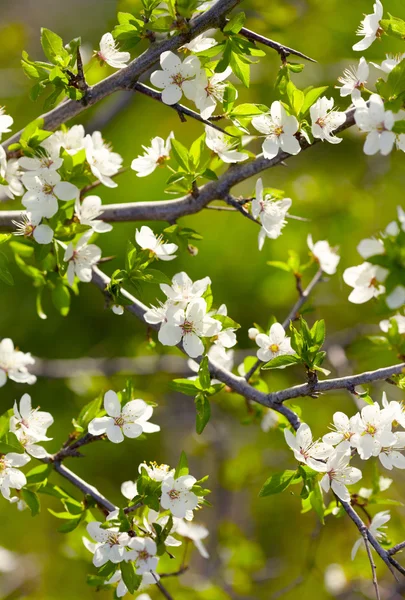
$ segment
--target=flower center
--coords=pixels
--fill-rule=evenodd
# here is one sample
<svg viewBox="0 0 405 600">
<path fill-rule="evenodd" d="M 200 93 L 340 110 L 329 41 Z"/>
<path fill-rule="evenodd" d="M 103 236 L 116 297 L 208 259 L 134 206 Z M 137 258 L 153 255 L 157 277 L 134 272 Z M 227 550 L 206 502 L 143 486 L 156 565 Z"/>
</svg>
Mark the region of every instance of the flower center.
<svg viewBox="0 0 405 600">
<path fill-rule="evenodd" d="M 114 418 L 114 424 L 121 428 L 125 425 L 125 420 L 122 415 L 118 415 L 120 416 Z"/>
<path fill-rule="evenodd" d="M 180 87 L 181 87 L 184 82 L 186 80 L 181 73 L 177 73 L 173 75 L 171 75 L 171 77 L 172 83 Z"/>
<path fill-rule="evenodd" d="M 52 195 L 53 194 L 54 186 L 50 185 L 52 184 L 45 183 L 43 186 L 43 192 L 48 195 Z"/>
<path fill-rule="evenodd" d="M 377 287 L 377 282 L 376 277 L 374 277 L 370 280 L 369 287 Z"/>
<path fill-rule="evenodd" d="M 369 423 L 368 422 L 366 429 L 365 428 L 365 433 L 369 434 L 369 435 L 373 436 L 376 434 L 377 430 L 376 426 Z"/>
<path fill-rule="evenodd" d="M 279 351 L 279 346 L 276 344 L 274 343 L 270 345 L 269 348 L 272 353 L 275 353 Z"/>
<path fill-rule="evenodd" d="M 274 127 L 274 135 L 278 136 L 277 137 L 281 136 L 284 132 L 283 127 L 281 125 Z"/>
<path fill-rule="evenodd" d="M 181 326 L 184 335 L 188 334 L 193 332 L 194 328 L 193 322 L 192 322 L 185 320 L 183 324 Z"/>
<path fill-rule="evenodd" d="M 324 117 L 319 117 L 316 122 L 316 124 L 318 124 L 321 128 L 325 127 L 326 123 L 326 122 Z"/>
<path fill-rule="evenodd" d="M 173 500 L 178 500 L 180 497 L 180 492 L 177 490 L 173 489 L 168 492 L 169 497 Z"/>
<path fill-rule="evenodd" d="M 138 554 L 138 560 L 146 561 L 152 556 L 146 551 L 148 550 L 141 550 Z"/>
<path fill-rule="evenodd" d="M 118 544 L 118 534 L 114 532 L 109 532 L 108 535 L 108 542 L 107 542 L 110 546 L 111 547 Z"/>
</svg>

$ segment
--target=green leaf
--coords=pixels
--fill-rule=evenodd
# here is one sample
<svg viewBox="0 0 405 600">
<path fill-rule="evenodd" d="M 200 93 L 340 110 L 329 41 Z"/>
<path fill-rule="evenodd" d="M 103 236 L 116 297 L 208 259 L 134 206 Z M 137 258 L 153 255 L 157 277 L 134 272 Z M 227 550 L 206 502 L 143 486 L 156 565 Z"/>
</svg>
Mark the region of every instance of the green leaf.
<svg viewBox="0 0 405 600">
<path fill-rule="evenodd" d="M 0 234 L 0 245 L 8 241 L 13 238 L 12 234 Z"/>
<path fill-rule="evenodd" d="M 405 132 L 405 120 L 399 120 L 395 122 L 392 128 L 392 131 L 395 133 L 400 134 L 404 134 Z"/>
<path fill-rule="evenodd" d="M 246 20 L 246 16 L 244 12 L 240 12 L 233 16 L 228 22 L 223 29 L 223 33 L 228 34 L 230 33 L 237 34 L 241 29 L 243 27 Z"/>
<path fill-rule="evenodd" d="M 41 44 L 45 55 L 52 63 L 57 64 L 57 57 L 65 58 L 69 54 L 64 47 L 62 38 L 50 30 L 42 27 L 41 32 Z"/>
<path fill-rule="evenodd" d="M 52 293 L 52 300 L 54 305 L 59 312 L 63 316 L 67 316 L 69 312 L 70 306 L 70 301 L 71 299 L 69 289 L 61 281 L 53 288 Z"/>
<path fill-rule="evenodd" d="M 176 479 L 180 477 L 189 473 L 188 462 L 187 457 L 184 451 L 183 450 L 180 457 L 179 462 L 176 468 L 174 478 Z"/>
<path fill-rule="evenodd" d="M 2 437 L 0 441 L 0 454 L 6 454 L 10 452 L 24 453 L 24 448 L 14 433 L 7 431 Z"/>
<path fill-rule="evenodd" d="M 221 323 L 224 330 L 225 329 L 231 328 L 234 329 L 239 329 L 240 325 L 233 320 L 233 319 L 226 315 L 215 314 L 212 318 L 213 318 Z"/>
<path fill-rule="evenodd" d="M 393 16 L 389 14 L 389 19 L 382 19 L 379 24 L 386 34 L 404 40 L 405 38 L 405 21 L 400 18 Z"/>
<path fill-rule="evenodd" d="M 3 253 L 0 252 L 0 280 L 9 285 L 12 286 L 14 285 L 14 279 L 8 267 L 8 260 L 7 256 Z"/>
<path fill-rule="evenodd" d="M 301 115 L 305 115 L 309 110 L 310 108 L 318 99 L 328 88 L 330 86 L 322 86 L 324 87 L 313 88 L 306 91 L 304 101 L 301 107 Z"/>
<path fill-rule="evenodd" d="M 261 367 L 262 370 L 266 370 L 270 369 L 287 367 L 292 365 L 302 363 L 301 359 L 298 355 L 294 354 L 292 355 L 281 355 L 276 357 L 272 359 Z"/>
<path fill-rule="evenodd" d="M 196 386 L 196 382 L 194 380 L 186 379 L 176 379 L 169 383 L 171 389 L 180 393 L 191 396 L 195 396 L 196 392 L 200 389 Z"/>
<path fill-rule="evenodd" d="M 322 320 L 316 321 L 311 330 L 311 332 L 312 340 L 314 344 L 319 346 L 320 347 L 322 346 L 325 340 L 325 323 L 323 319 Z"/>
<path fill-rule="evenodd" d="M 132 594 L 138 589 L 142 581 L 142 576 L 136 574 L 134 563 L 130 562 L 122 561 L 120 564 L 121 573 L 122 575 L 122 579 L 124 583 L 128 589 L 129 593 Z"/>
<path fill-rule="evenodd" d="M 183 168 L 187 172 L 189 172 L 189 155 L 188 151 L 183 144 L 173 138 L 171 141 L 171 150 L 174 157 L 179 166 Z"/>
<path fill-rule="evenodd" d="M 52 470 L 52 465 L 48 464 L 42 464 L 36 467 L 35 467 L 29 471 L 26 475 L 27 480 L 27 484 L 35 484 L 44 482 L 47 480 L 48 476 Z"/>
<path fill-rule="evenodd" d="M 319 518 L 322 524 L 324 524 L 324 518 L 325 506 L 323 500 L 323 496 L 319 484 L 315 481 L 314 487 L 312 491 L 309 496 L 310 503 L 312 507 L 315 511 Z"/>
<path fill-rule="evenodd" d="M 230 65 L 234 73 L 247 88 L 249 87 L 250 83 L 250 64 L 242 55 L 232 52 L 230 58 Z"/>
<path fill-rule="evenodd" d="M 95 399 L 84 406 L 81 410 L 78 417 L 77 422 L 78 425 L 85 430 L 90 422 L 92 420 L 97 417 L 98 413 L 101 411 L 103 399 L 102 394 Z"/>
<path fill-rule="evenodd" d="M 405 58 L 397 65 L 392 70 L 389 74 L 384 89 L 384 94 L 388 100 L 395 98 L 405 91 Z"/>
<path fill-rule="evenodd" d="M 203 390 L 209 389 L 211 385 L 211 377 L 209 369 L 208 361 L 208 357 L 206 355 L 202 360 L 200 364 L 199 371 L 198 370 L 199 381 Z"/>
<path fill-rule="evenodd" d="M 211 414 L 211 409 L 210 402 L 207 396 L 203 393 L 198 393 L 195 398 L 196 416 L 196 432 L 201 435 L 210 418 Z"/>
<path fill-rule="evenodd" d="M 259 493 L 259 497 L 264 497 L 280 493 L 289 487 L 292 483 L 298 483 L 301 481 L 301 477 L 297 476 L 297 472 L 293 470 L 286 470 L 281 472 L 274 474 L 267 479 Z"/>
<path fill-rule="evenodd" d="M 21 491 L 22 499 L 26 502 L 31 512 L 31 516 L 36 516 L 40 511 L 40 502 L 37 494 L 31 490 L 24 488 Z"/>
</svg>

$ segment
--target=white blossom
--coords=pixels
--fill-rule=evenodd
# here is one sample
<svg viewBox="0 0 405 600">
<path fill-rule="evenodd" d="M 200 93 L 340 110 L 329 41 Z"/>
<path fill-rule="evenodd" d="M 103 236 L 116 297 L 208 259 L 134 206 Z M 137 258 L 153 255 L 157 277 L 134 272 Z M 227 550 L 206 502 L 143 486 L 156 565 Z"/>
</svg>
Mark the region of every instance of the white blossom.
<svg viewBox="0 0 405 600">
<path fill-rule="evenodd" d="M 21 173 L 19 169 L 19 161 L 14 159 L 7 161 L 7 156 L 4 148 L 0 145 L 0 189 L 9 199 L 13 199 L 17 196 L 22 196 L 24 192 L 24 188 L 21 182 Z"/>
<path fill-rule="evenodd" d="M 158 70 L 153 72 L 150 79 L 151 83 L 162 90 L 162 100 L 165 104 L 172 105 L 180 101 L 183 93 L 189 100 L 194 100 L 196 92 L 196 82 L 195 77 L 200 71 L 201 66 L 198 58 L 194 56 L 189 56 L 182 62 L 180 58 L 170 51 L 165 51 L 160 56 L 160 64 L 163 70 Z"/>
<path fill-rule="evenodd" d="M 205 51 L 213 47 L 218 44 L 217 40 L 211 36 L 215 35 L 217 33 L 217 29 L 208 29 L 208 30 L 199 35 L 194 38 L 189 42 L 180 47 L 180 51 L 186 49 L 192 52 L 196 53 Z"/>
<path fill-rule="evenodd" d="M 284 433 L 287 444 L 293 450 L 296 460 L 304 463 L 314 470 L 320 472 L 326 472 L 326 463 L 320 461 L 327 459 L 331 455 L 334 450 L 333 446 L 326 444 L 323 442 L 314 442 L 313 439 L 310 427 L 306 424 L 302 423 L 294 436 L 292 432 L 287 428 L 284 429 Z"/>
<path fill-rule="evenodd" d="M 43 142 L 42 145 L 47 149 L 49 153 L 55 153 L 58 157 L 59 155 L 61 147 L 69 154 L 73 156 L 78 152 L 84 148 L 85 131 L 83 125 L 77 124 L 68 129 L 69 128 L 63 129 L 57 131 Z"/>
<path fill-rule="evenodd" d="M 386 59 L 379 65 L 373 62 L 370 63 L 378 69 L 388 74 L 405 58 L 405 53 L 399 53 L 401 54 L 394 55 L 390 54 L 386 54 Z"/>
<path fill-rule="evenodd" d="M 128 558 L 128 552 L 126 549 L 131 538 L 129 536 L 126 532 L 119 532 L 118 528 L 115 527 L 107 529 L 102 528 L 100 522 L 90 522 L 87 526 L 87 531 L 92 538 L 98 543 L 95 549 L 93 560 L 94 566 L 101 567 L 109 561 L 115 564 L 119 563 Z"/>
<path fill-rule="evenodd" d="M 326 472 L 321 480 L 320 485 L 326 493 L 331 489 L 342 501 L 350 503 L 350 494 L 346 486 L 357 483 L 362 477 L 362 473 L 359 468 L 351 467 L 349 464 L 351 457 L 351 450 L 349 442 L 343 442 L 328 458 L 326 464 Z"/>
<path fill-rule="evenodd" d="M 373 256 L 380 255 L 385 253 L 385 249 L 382 240 L 371 238 L 368 238 L 361 240 L 356 249 L 363 259 L 367 259 Z"/>
<path fill-rule="evenodd" d="M 349 301 L 356 304 L 361 304 L 366 302 L 372 298 L 377 296 L 385 292 L 384 286 L 380 285 L 380 281 L 384 281 L 388 273 L 387 270 L 381 267 L 366 262 L 357 266 L 347 268 L 343 274 L 343 279 L 347 285 L 354 288 L 349 296 Z"/>
<path fill-rule="evenodd" d="M 147 226 L 142 226 L 140 230 L 136 230 L 135 239 L 138 245 L 143 249 L 147 249 L 157 257 L 155 258 L 165 261 L 175 260 L 176 256 L 174 253 L 179 247 L 173 243 L 164 243 L 162 235 L 158 236 L 155 235 L 151 228 Z"/>
<path fill-rule="evenodd" d="M 256 327 L 252 327 L 248 329 L 248 336 L 250 340 L 255 341 L 255 340 L 257 336 L 260 332 Z"/>
<path fill-rule="evenodd" d="M 199 500 L 198 496 L 191 490 L 197 480 L 190 475 L 185 475 L 176 479 L 171 475 L 163 480 L 162 485 L 162 492 L 160 502 L 163 509 L 169 510 L 174 517 L 185 518 L 192 521 L 193 515 L 193 510 L 198 506 Z"/>
<path fill-rule="evenodd" d="M 41 217 L 37 215 L 33 215 L 29 212 L 21 213 L 21 221 L 12 220 L 12 222 L 15 227 L 14 235 L 19 236 L 23 236 L 27 238 L 33 237 L 36 242 L 40 244 L 48 244 L 52 241 L 54 234 L 53 230 L 47 224 L 40 224 Z"/>
<path fill-rule="evenodd" d="M 322 271 L 330 275 L 335 274 L 338 265 L 341 257 L 337 254 L 336 250 L 332 248 L 326 240 L 319 241 L 314 244 L 311 234 L 309 234 L 307 238 L 307 243 L 310 250 L 312 254 L 319 264 Z"/>
<path fill-rule="evenodd" d="M 214 343 L 208 351 L 207 356 L 209 360 L 227 371 L 231 371 L 233 369 L 234 361 L 234 350 L 228 350 L 223 346 L 216 340 L 217 343 Z M 199 368 L 199 364 L 195 361 L 190 359 L 186 362 L 191 371 L 198 374 Z M 216 379 L 211 379 L 211 385 L 218 384 L 222 383 Z M 222 332 L 220 332 L 217 337 L 219 338 Z M 190 377 L 190 379 L 196 379 L 196 377 Z"/>
<path fill-rule="evenodd" d="M 75 248 L 71 242 L 65 250 L 64 261 L 69 262 L 67 270 L 67 278 L 70 285 L 73 286 L 75 274 L 81 282 L 90 282 L 92 277 L 92 267 L 101 259 L 101 251 L 99 247 L 93 244 L 87 244 L 94 231 L 90 230 L 81 236 Z"/>
<path fill-rule="evenodd" d="M 381 409 L 376 402 L 372 405 L 367 405 L 361 410 L 360 417 L 356 422 L 356 433 L 352 437 L 350 442 L 352 446 L 356 448 L 361 459 L 366 460 L 373 456 L 378 456 L 382 448 L 392 446 L 396 440 L 395 435 L 391 432 L 392 422 L 390 418 L 390 411 L 386 409 Z"/>
<path fill-rule="evenodd" d="M 389 419 L 393 422 L 400 424 L 405 430 L 405 408 L 404 404 L 396 401 L 388 401 L 387 397 L 385 392 L 383 392 L 382 399 L 382 403 L 383 407 L 389 414 Z"/>
<path fill-rule="evenodd" d="M 30 394 L 24 394 L 21 398 L 19 408 L 16 400 L 13 407 L 13 414 L 10 419 L 10 430 L 16 433 L 20 430 L 33 438 L 41 438 L 43 441 L 52 439 L 46 437 L 47 429 L 53 424 L 54 420 L 52 416 L 49 412 L 41 411 L 37 408 L 33 410 Z"/>
<path fill-rule="evenodd" d="M 269 330 L 269 334 L 260 333 L 256 336 L 255 341 L 259 348 L 257 352 L 257 357 L 262 361 L 267 362 L 279 356 L 294 354 L 289 337 L 287 337 L 283 326 L 279 323 L 273 323 Z"/>
<path fill-rule="evenodd" d="M 146 470 L 149 477 L 154 481 L 158 482 L 162 482 L 166 477 L 174 475 L 175 470 L 170 468 L 168 464 L 160 464 L 160 465 L 155 462 L 150 462 L 149 464 L 145 463 L 140 463 L 138 470 L 140 474 L 143 468 Z"/>
<path fill-rule="evenodd" d="M 23 174 L 22 179 L 23 183 L 27 190 L 22 199 L 23 206 L 34 216 L 40 218 L 50 218 L 55 215 L 58 210 L 58 200 L 66 201 L 76 199 L 79 195 L 79 189 L 70 182 L 61 181 L 61 176 L 55 171 L 43 171 L 37 174 L 28 172 Z"/>
<path fill-rule="evenodd" d="M 295 116 L 287 114 L 286 110 L 278 100 L 272 103 L 269 114 L 264 114 L 253 117 L 252 122 L 253 127 L 266 136 L 262 146 L 263 154 L 266 158 L 271 159 L 275 157 L 280 150 L 289 154 L 294 155 L 298 154 L 301 149 L 298 139 L 295 136 L 299 128 L 299 124 Z"/>
<path fill-rule="evenodd" d="M 112 225 L 97 218 L 103 214 L 101 198 L 95 195 L 88 195 L 81 202 L 79 198 L 76 199 L 75 208 L 75 215 L 81 225 L 86 225 L 92 228 L 93 232 L 102 233 L 112 231 Z"/>
<path fill-rule="evenodd" d="M 116 41 L 114 39 L 111 33 L 105 33 L 102 37 L 100 41 L 100 50 L 96 54 L 99 59 L 102 63 L 106 63 L 110 66 L 114 68 L 119 69 L 125 68 L 130 60 L 130 52 L 122 52 L 118 50 Z"/>
<path fill-rule="evenodd" d="M 59 147 L 51 141 L 51 143 L 46 144 L 47 140 L 42 143 L 47 152 L 38 155 L 34 157 L 26 157 L 24 156 L 19 159 L 19 165 L 32 174 L 39 175 L 45 175 L 48 173 L 56 171 L 62 166 L 63 160 L 59 155 Z"/>
<path fill-rule="evenodd" d="M 162 323 L 167 321 L 166 315 L 168 306 L 165 304 L 160 303 L 159 306 L 152 306 L 145 312 L 144 317 L 146 323 L 153 324 L 157 324 Z"/>
<path fill-rule="evenodd" d="M 323 141 L 327 141 L 334 144 L 340 143 L 343 138 L 337 138 L 333 133 L 337 128 L 345 122 L 346 118 L 346 113 L 334 109 L 334 102 L 333 98 L 320 97 L 310 108 L 310 113 L 312 124 L 311 130 L 314 137 Z"/>
<path fill-rule="evenodd" d="M 201 298 L 197 298 L 192 300 L 185 309 L 173 306 L 169 307 L 166 316 L 168 321 L 162 323 L 158 335 L 159 340 L 163 345 L 174 346 L 178 344 L 182 341 L 185 351 L 190 357 L 195 358 L 204 353 L 204 345 L 201 339 L 203 337 L 211 337 L 218 334 L 221 329 L 221 323 L 207 315 L 207 308 L 205 300 Z"/>
<path fill-rule="evenodd" d="M 381 330 L 386 334 L 389 330 L 391 324 L 390 323 L 391 319 L 395 320 L 398 326 L 398 331 L 401 335 L 405 333 L 405 316 L 398 314 L 393 316 L 388 319 L 380 321 L 379 325 Z"/>
<path fill-rule="evenodd" d="M 150 147 L 142 146 L 144 150 L 144 154 L 134 159 L 131 164 L 131 169 L 137 172 L 137 177 L 145 177 L 153 173 L 156 168 L 164 164 L 170 157 L 171 145 L 171 141 L 174 137 L 174 133 L 172 131 L 166 140 L 160 137 L 154 137 L 151 141 Z"/>
<path fill-rule="evenodd" d="M 380 0 L 376 0 L 373 7 L 373 13 L 366 15 L 360 24 L 355 34 L 364 38 L 352 46 L 354 51 L 362 51 L 370 47 L 375 40 L 381 35 L 382 31 L 380 27 L 380 21 L 383 15 L 383 6 Z"/>
<path fill-rule="evenodd" d="M 361 416 L 358 413 L 350 418 L 344 413 L 339 411 L 334 413 L 333 418 L 333 424 L 331 432 L 323 436 L 323 442 L 334 446 L 346 441 L 350 442 L 352 437 L 357 431 L 357 422 Z"/>
<path fill-rule="evenodd" d="M 136 564 L 136 573 L 140 575 L 144 573 L 156 570 L 159 559 L 156 555 L 157 549 L 155 541 L 149 538 L 131 537 L 128 546 L 130 550 L 129 556 L 130 560 L 134 560 Z"/>
<path fill-rule="evenodd" d="M 385 301 L 388 307 L 392 310 L 397 309 L 401 307 L 405 304 L 405 286 L 399 285 L 394 288 L 392 292 L 386 296 Z"/>
<path fill-rule="evenodd" d="M 129 480 L 124 482 L 123 482 L 120 489 L 121 489 L 121 494 L 126 498 L 129 500 L 133 500 L 134 497 L 138 495 L 137 484 L 136 482 Z"/>
<path fill-rule="evenodd" d="M 29 462 L 30 458 L 27 454 L 12 453 L 4 455 L 0 455 L 0 491 L 4 498 L 11 501 L 11 488 L 19 490 L 26 485 L 27 481 L 25 475 L 17 468 L 23 466 Z"/>
<path fill-rule="evenodd" d="M 160 284 L 160 288 L 167 297 L 170 305 L 179 306 L 177 307 L 185 308 L 188 303 L 193 300 L 199 298 L 204 294 L 211 283 L 211 279 L 208 277 L 193 282 L 185 272 L 181 272 L 174 275 L 172 279 L 172 285 L 170 286 L 166 284 Z"/>
<path fill-rule="evenodd" d="M 122 165 L 123 159 L 118 153 L 112 151 L 111 146 L 104 141 L 100 132 L 96 131 L 91 135 L 87 134 L 84 139 L 84 145 L 86 152 L 86 159 L 94 176 L 105 186 L 111 188 L 117 187 L 117 183 L 110 178 L 117 174 Z"/>
<path fill-rule="evenodd" d="M 338 78 L 338 81 L 342 84 L 339 89 L 341 97 L 351 96 L 352 100 L 359 99 L 361 96 L 361 90 L 363 89 L 369 75 L 369 66 L 365 58 L 362 56 L 357 67 L 352 66 L 344 70 L 343 75 Z"/>
<path fill-rule="evenodd" d="M 36 382 L 36 377 L 28 372 L 27 366 L 35 364 L 35 360 L 30 353 L 24 353 L 14 348 L 13 341 L 9 338 L 5 338 L 0 341 L 0 388 L 6 383 L 7 377 L 19 383 L 26 383 L 31 385 Z"/>
<path fill-rule="evenodd" d="M 214 73 L 209 79 L 204 69 L 201 71 L 196 80 L 196 93 L 194 101 L 201 114 L 203 119 L 208 120 L 214 112 L 218 101 L 222 104 L 224 97 L 224 93 L 227 86 L 224 81 L 229 78 L 232 73 L 232 68 L 228 66 L 226 70 L 220 73 Z"/>
<path fill-rule="evenodd" d="M 260 426 L 262 431 L 266 433 L 272 429 L 278 426 L 279 422 L 279 420 L 276 412 L 270 409 L 268 409 L 264 414 L 261 421 Z"/>
<path fill-rule="evenodd" d="M 207 538 L 209 534 L 208 529 L 201 524 L 191 523 L 182 519 L 174 518 L 174 526 L 175 532 L 179 535 L 188 539 L 192 541 L 200 554 L 204 558 L 209 559 L 209 554 L 206 548 L 202 542 L 202 540 Z"/>
<path fill-rule="evenodd" d="M 206 132 L 205 140 L 207 147 L 219 157 L 224 163 L 234 163 L 241 162 L 247 159 L 248 155 L 245 153 L 235 150 L 235 148 L 238 144 L 238 142 L 233 140 L 227 135 L 209 126 L 205 126 L 205 134 Z"/>
<path fill-rule="evenodd" d="M 381 463 L 386 469 L 391 470 L 395 467 L 399 469 L 405 469 L 405 457 L 400 451 L 405 451 L 405 432 L 397 432 L 393 435 L 396 438 L 394 443 L 390 446 L 382 448 L 379 455 L 379 459 Z"/>
<path fill-rule="evenodd" d="M 12 117 L 6 114 L 5 115 L 5 111 L 4 107 L 0 107 L 0 141 L 2 138 L 2 134 L 4 133 L 8 133 L 11 131 L 10 128 L 14 122 Z"/>
<path fill-rule="evenodd" d="M 368 529 L 372 536 L 378 541 L 380 541 L 385 538 L 385 533 L 379 530 L 382 529 L 386 529 L 385 525 L 391 518 L 388 510 L 379 512 L 374 516 Z M 362 537 L 357 540 L 353 546 L 351 553 L 351 558 L 353 561 L 355 557 L 359 548 L 364 545 L 364 538 Z"/>
<path fill-rule="evenodd" d="M 364 145 L 363 150 L 366 155 L 373 155 L 379 152 L 383 155 L 387 155 L 392 151 L 396 138 L 396 134 L 391 131 L 395 121 L 395 117 L 391 110 L 385 110 L 382 98 L 377 94 L 372 94 L 367 104 L 362 98 L 357 101 L 354 115 L 355 121 L 361 131 L 368 133 Z"/>
<path fill-rule="evenodd" d="M 143 433 L 151 433 L 159 431 L 160 427 L 154 424 L 148 422 L 153 413 L 153 408 L 140 399 L 132 400 L 122 407 L 117 395 L 114 391 L 108 390 L 104 397 L 104 408 L 108 416 L 105 416 L 93 419 L 89 424 L 88 429 L 89 433 L 96 436 L 106 433 L 109 440 L 115 443 L 119 443 L 123 441 L 125 436 L 129 438 L 137 438 Z"/>
<path fill-rule="evenodd" d="M 260 177 L 256 183 L 255 197 L 251 203 L 252 215 L 255 219 L 260 218 L 262 228 L 259 234 L 259 251 L 263 246 L 266 237 L 273 239 L 277 239 L 281 234 L 282 228 L 288 223 L 285 219 L 286 215 L 292 204 L 292 201 L 289 197 L 281 200 L 276 200 L 267 194 L 263 197 L 263 185 L 262 180 Z"/>
</svg>

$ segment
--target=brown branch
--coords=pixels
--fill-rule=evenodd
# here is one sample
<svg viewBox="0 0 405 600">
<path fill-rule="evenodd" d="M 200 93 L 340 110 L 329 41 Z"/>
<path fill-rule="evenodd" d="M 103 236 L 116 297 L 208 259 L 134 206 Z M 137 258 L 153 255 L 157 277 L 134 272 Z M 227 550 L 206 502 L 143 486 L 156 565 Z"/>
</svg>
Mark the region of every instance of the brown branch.
<svg viewBox="0 0 405 600">
<path fill-rule="evenodd" d="M 317 61 L 302 53 L 289 47 L 279 43 L 266 37 L 256 33 L 244 27 L 238 33 L 251 41 L 256 42 L 276 50 L 279 54 L 283 62 L 284 62 L 289 55 L 293 55 L 304 59 L 308 61 L 316 63 Z"/>
<path fill-rule="evenodd" d="M 405 541 L 393 546 L 390 550 L 389 548 L 388 552 L 391 556 L 404 549 L 405 549 Z"/>
<path fill-rule="evenodd" d="M 376 566 L 371 552 L 370 545 L 367 535 L 367 532 L 363 530 L 361 533 L 363 537 L 367 554 L 370 564 L 372 575 L 372 579 L 376 594 L 377 600 L 381 600 L 377 577 L 376 572 Z"/>
</svg>

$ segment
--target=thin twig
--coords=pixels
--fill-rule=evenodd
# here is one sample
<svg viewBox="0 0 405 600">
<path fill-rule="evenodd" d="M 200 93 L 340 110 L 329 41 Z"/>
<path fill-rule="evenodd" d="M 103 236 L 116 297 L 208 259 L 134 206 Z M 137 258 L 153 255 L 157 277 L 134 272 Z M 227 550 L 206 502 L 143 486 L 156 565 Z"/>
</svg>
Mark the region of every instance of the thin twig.
<svg viewBox="0 0 405 600">
<path fill-rule="evenodd" d="M 229 134 L 216 124 L 208 120 L 203 119 L 200 114 L 191 109 L 190 109 L 179 103 L 177 103 L 170 105 L 165 105 L 175 110 L 184 117 L 189 117 L 195 120 L 213 128 L 229 136 Z M 128 90 L 133 90 L 141 93 L 163 104 L 162 94 L 150 87 L 140 82 L 136 82 L 128 86 Z M 187 122 L 185 118 L 184 119 L 183 122 Z"/>
<path fill-rule="evenodd" d="M 174 600 L 174 599 L 171 595 L 166 589 L 161 582 L 153 572 L 151 570 L 152 575 L 155 580 L 156 584 L 156 586 L 160 591 L 164 597 L 168 600 Z"/>
<path fill-rule="evenodd" d="M 244 216 L 250 220 L 254 222 L 260 226 L 260 223 L 244 208 L 243 204 L 241 204 L 239 200 L 230 194 L 225 197 L 225 201 L 231 206 L 241 213 Z"/>
<path fill-rule="evenodd" d="M 289 47 L 279 43 L 266 37 L 256 33 L 246 28 L 242 27 L 239 34 L 245 37 L 251 41 L 260 43 L 273 49 L 277 51 L 281 57 L 284 63 L 286 58 L 290 55 L 294 55 L 298 57 L 302 58 L 308 61 L 316 63 L 317 61 L 302 53 Z"/>
<path fill-rule="evenodd" d="M 389 548 L 388 552 L 391 556 L 404 549 L 405 549 L 405 541 L 393 546 L 390 550 Z"/>
<path fill-rule="evenodd" d="M 364 540 L 366 550 L 370 564 L 371 569 L 372 573 L 372 579 L 376 594 L 377 600 L 381 600 L 376 571 L 376 566 L 371 552 L 370 545 L 367 535 L 367 530 L 361 532 Z"/>
</svg>

